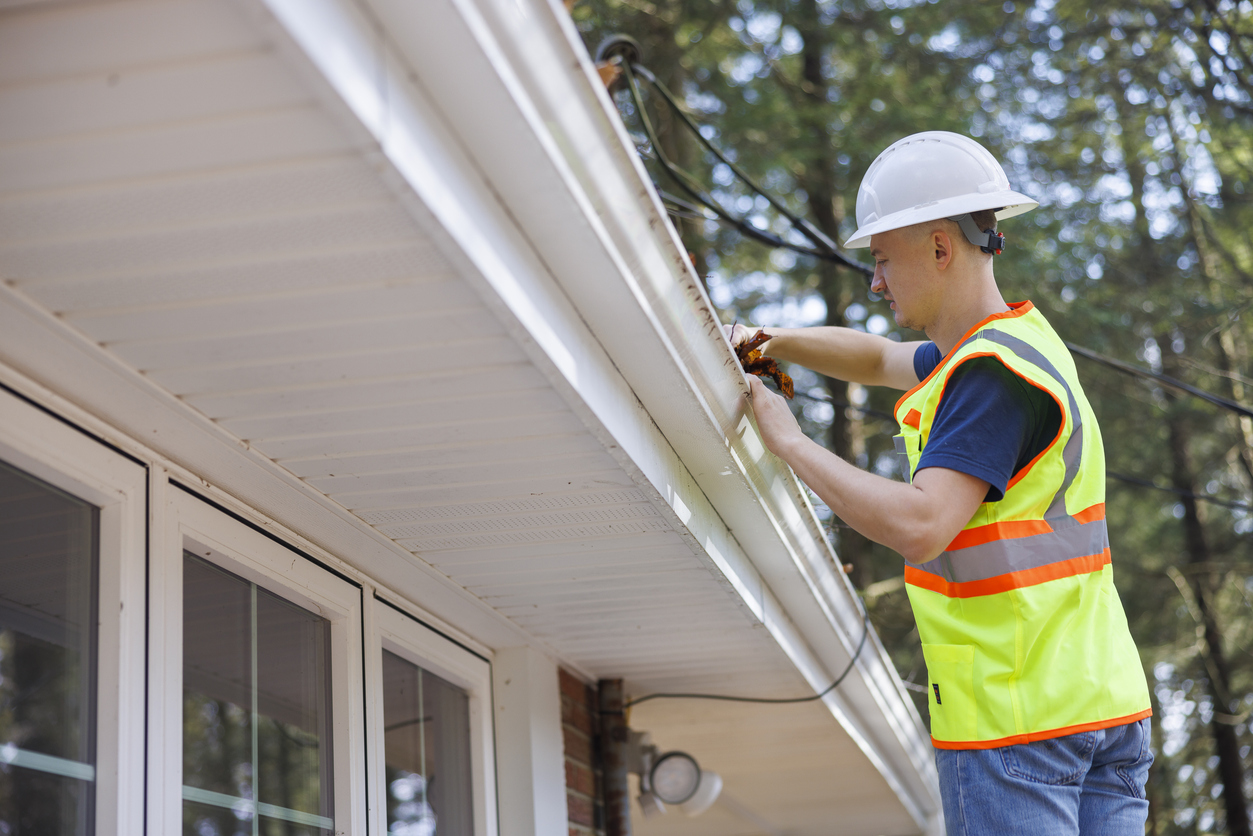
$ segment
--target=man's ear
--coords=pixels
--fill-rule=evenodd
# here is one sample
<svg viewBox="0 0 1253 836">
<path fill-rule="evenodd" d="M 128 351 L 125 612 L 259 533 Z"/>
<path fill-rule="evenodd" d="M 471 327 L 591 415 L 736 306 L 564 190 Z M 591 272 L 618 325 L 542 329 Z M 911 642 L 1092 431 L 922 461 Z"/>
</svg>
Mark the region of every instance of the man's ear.
<svg viewBox="0 0 1253 836">
<path fill-rule="evenodd" d="M 947 232 L 940 230 L 934 230 L 931 235 L 931 242 L 935 266 L 940 270 L 944 270 L 951 264 L 954 254 L 953 242 Z"/>
</svg>

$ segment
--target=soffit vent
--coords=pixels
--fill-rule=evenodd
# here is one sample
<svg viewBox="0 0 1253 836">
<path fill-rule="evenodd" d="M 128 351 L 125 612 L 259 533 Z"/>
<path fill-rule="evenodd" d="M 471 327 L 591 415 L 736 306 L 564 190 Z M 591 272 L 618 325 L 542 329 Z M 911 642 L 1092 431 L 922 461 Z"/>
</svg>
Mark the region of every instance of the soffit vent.
<svg viewBox="0 0 1253 836">
<path fill-rule="evenodd" d="M 474 517 L 487 517 L 538 511 L 553 511 L 603 505 L 616 505 L 647 502 L 647 497 L 637 489 L 606 492 L 550 495 L 488 502 L 395 509 L 367 510 L 356 512 L 361 519 L 376 526 L 382 526 L 442 519 Z"/>
<path fill-rule="evenodd" d="M 392 539 L 429 537 L 433 536 L 496 532 L 515 530 L 569 526 L 659 517 L 658 512 L 649 503 L 601 507 L 542 514 L 530 514 L 460 519 L 429 523 L 392 526 L 378 526 L 381 532 Z"/>
<path fill-rule="evenodd" d="M 396 541 L 403 547 L 414 552 L 441 551 L 461 548 L 484 547 L 598 537 L 605 537 L 671 531 L 670 526 L 661 520 L 626 521 L 595 525 L 574 526 L 561 528 L 532 529 L 454 537 L 410 539 Z"/>
</svg>

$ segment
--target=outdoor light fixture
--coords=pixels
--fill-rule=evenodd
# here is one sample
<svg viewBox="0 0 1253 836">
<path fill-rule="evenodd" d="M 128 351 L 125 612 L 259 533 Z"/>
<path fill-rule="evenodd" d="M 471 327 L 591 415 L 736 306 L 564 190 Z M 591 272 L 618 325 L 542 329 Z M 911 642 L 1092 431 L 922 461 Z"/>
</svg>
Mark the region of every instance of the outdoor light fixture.
<svg viewBox="0 0 1253 836">
<path fill-rule="evenodd" d="M 701 778 L 701 770 L 695 759 L 686 753 L 678 751 L 672 751 L 657 757 L 648 773 L 648 783 L 651 790 L 658 799 L 667 804 L 679 805 L 691 799 L 697 792 Z"/>
<path fill-rule="evenodd" d="M 696 816 L 708 809 L 714 803 L 721 791 L 723 783 L 718 773 L 702 769 L 692 755 L 679 751 L 671 751 L 658 755 L 656 746 L 650 743 L 647 733 L 631 731 L 628 752 L 629 771 L 639 775 L 641 793 L 636 799 L 645 818 L 666 812 L 666 804 L 679 806 L 687 816 Z"/>
</svg>

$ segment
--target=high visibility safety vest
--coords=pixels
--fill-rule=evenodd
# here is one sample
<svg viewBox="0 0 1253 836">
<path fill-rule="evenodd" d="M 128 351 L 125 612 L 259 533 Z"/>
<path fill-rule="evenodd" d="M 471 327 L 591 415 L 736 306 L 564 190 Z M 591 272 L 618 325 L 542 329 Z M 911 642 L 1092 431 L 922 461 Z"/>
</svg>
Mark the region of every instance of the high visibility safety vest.
<svg viewBox="0 0 1253 836">
<path fill-rule="evenodd" d="M 1094 415 L 1080 386 L 1071 355 L 1044 317 L 1027 301 L 985 319 L 968 332 L 927 378 L 897 401 L 896 416 L 902 432 L 895 440 L 911 481 L 926 445 L 946 384 L 960 364 L 975 357 L 990 356 L 1056 400 L 1064 420 L 1051 444 L 1011 479 L 1002 500 L 983 503 L 967 525 L 938 557 L 922 565 L 906 565 L 905 578 L 929 673 L 928 693 L 933 744 L 940 749 L 993 748 L 1129 723 L 1151 714 L 1147 682 L 1113 582 L 1104 510 L 1105 466 L 1101 436 Z"/>
</svg>

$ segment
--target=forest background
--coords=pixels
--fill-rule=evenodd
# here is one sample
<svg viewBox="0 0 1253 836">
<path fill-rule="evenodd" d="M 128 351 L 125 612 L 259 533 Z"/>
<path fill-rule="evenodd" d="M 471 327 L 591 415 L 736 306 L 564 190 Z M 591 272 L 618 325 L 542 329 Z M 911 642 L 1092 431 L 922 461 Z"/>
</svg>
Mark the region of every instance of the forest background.
<svg viewBox="0 0 1253 836">
<path fill-rule="evenodd" d="M 591 51 L 610 33 L 628 33 L 641 43 L 643 64 L 668 86 L 710 139 L 769 192 L 839 242 L 853 230 L 856 189 L 869 163 L 890 142 L 918 130 L 945 129 L 973 135 L 1003 161 L 1013 186 L 1040 201 L 1040 209 L 1002 224 L 1009 246 L 995 266 L 1006 299 L 1032 299 L 1066 340 L 1244 404 L 1253 405 L 1253 59 L 1253 4 L 1247 0 L 1148 0 L 1093 5 L 1075 0 L 936 2 L 912 0 L 578 0 L 571 11 Z M 1109 473 L 1107 505 L 1116 579 L 1153 693 L 1155 762 L 1151 775 L 1149 834 L 1249 833 L 1253 688 L 1253 420 L 1160 384 L 1077 357 L 1079 372 L 1102 425 Z M 911 341 L 923 335 L 897 331 L 888 309 L 856 271 L 761 243 L 672 202 L 676 224 L 724 320 L 765 326 L 842 325 Z M 793 367 L 798 394 L 793 406 L 807 433 L 856 464 L 895 478 L 893 393 L 833 381 Z M 924 720 L 926 672 L 901 577 L 901 558 L 844 527 L 813 497 Z M 646 102 L 661 148 L 736 216 L 795 241 L 787 222 L 731 175 L 646 88 Z M 669 195 L 682 193 L 660 168 L 627 91 L 615 98 L 658 186 Z"/>
</svg>

